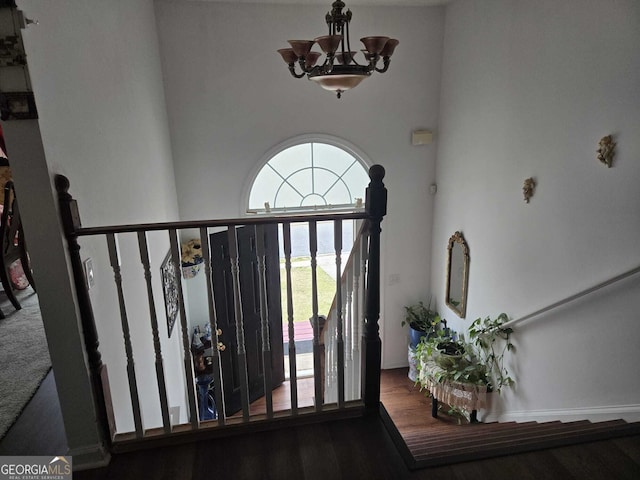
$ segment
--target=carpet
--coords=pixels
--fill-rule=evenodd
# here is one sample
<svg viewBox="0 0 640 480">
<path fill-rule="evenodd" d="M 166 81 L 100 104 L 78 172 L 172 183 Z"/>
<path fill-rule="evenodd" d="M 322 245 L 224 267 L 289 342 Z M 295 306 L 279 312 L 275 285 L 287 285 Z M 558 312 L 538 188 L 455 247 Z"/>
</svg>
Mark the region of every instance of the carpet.
<svg viewBox="0 0 640 480">
<path fill-rule="evenodd" d="M 51 364 L 37 297 L 31 288 L 15 293 L 23 309 L 17 311 L 6 298 L 5 292 L 0 292 L 0 307 L 7 318 L 0 320 L 0 439 L 5 435 L 7 431 L 15 421 L 34 394 L 51 367 Z"/>
</svg>

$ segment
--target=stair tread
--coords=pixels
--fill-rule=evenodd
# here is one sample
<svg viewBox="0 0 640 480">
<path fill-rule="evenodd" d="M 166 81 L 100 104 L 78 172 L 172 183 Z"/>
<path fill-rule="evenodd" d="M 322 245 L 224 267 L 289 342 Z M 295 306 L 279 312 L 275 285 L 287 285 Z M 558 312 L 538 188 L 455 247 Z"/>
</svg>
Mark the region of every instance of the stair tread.
<svg viewBox="0 0 640 480">
<path fill-rule="evenodd" d="M 502 422 L 478 423 L 459 425 L 452 425 L 444 424 L 440 426 L 432 426 L 430 425 L 426 428 L 417 429 L 408 433 L 408 435 L 417 435 L 421 433 L 443 432 L 449 434 L 456 434 L 463 430 L 483 429 L 481 430 L 506 429 L 520 426 L 535 425 L 539 423 L 532 421 L 530 422 L 524 422 L 520 423 L 512 422 Z"/>
<path fill-rule="evenodd" d="M 626 423 L 610 425 L 612 424 L 590 423 L 577 425 L 573 424 L 560 424 L 551 425 L 543 424 L 539 424 L 537 428 L 517 429 L 509 430 L 509 429 L 497 432 L 486 431 L 483 433 L 490 433 L 490 436 L 484 435 L 469 436 L 461 435 L 454 437 L 448 437 L 449 439 L 456 438 L 463 442 L 468 439 L 475 440 L 480 438 L 486 441 L 487 437 L 490 439 L 495 439 L 507 437 L 519 436 L 528 437 L 534 435 L 545 435 L 551 433 L 567 432 L 566 433 L 589 431 L 611 431 L 619 429 L 624 429 L 630 426 L 634 429 L 635 425 Z M 410 440 L 421 441 L 419 437 L 415 437 Z M 434 440 L 443 439 L 443 437 L 434 437 Z"/>
<path fill-rule="evenodd" d="M 524 426 L 517 425 L 510 428 L 496 429 L 486 429 L 480 428 L 457 433 L 453 433 L 444 435 L 415 434 L 404 436 L 406 443 L 420 442 L 431 443 L 442 443 L 443 441 L 459 439 L 463 441 L 469 439 L 480 438 L 508 436 L 529 434 L 537 432 L 541 432 L 557 430 L 566 430 L 586 427 L 593 424 L 588 422 L 577 425 L 573 424 L 564 424 L 560 422 L 548 422 L 541 424 L 528 424 Z"/>
<path fill-rule="evenodd" d="M 574 429 L 569 431 L 557 430 L 538 435 L 531 435 L 521 438 L 514 437 L 498 439 L 486 439 L 481 444 L 477 441 L 461 444 L 455 446 L 445 445 L 438 449 L 432 448 L 417 448 L 407 445 L 415 459 L 422 457 L 431 458 L 444 458 L 455 457 L 465 454 L 484 452 L 502 452 L 506 449 L 514 449 L 535 446 L 545 447 L 545 443 L 554 445 L 565 442 L 569 443 L 584 438 L 590 441 L 600 437 L 604 438 L 610 435 L 640 433 L 640 424 L 628 424 L 618 425 L 613 429 L 606 425 L 592 424 L 589 428 Z"/>
<path fill-rule="evenodd" d="M 567 435 L 561 434 L 550 435 L 543 437 L 534 437 L 526 439 L 513 440 L 497 442 L 492 442 L 488 444 L 471 444 L 457 448 L 453 448 L 437 450 L 427 449 L 423 450 L 419 449 L 409 449 L 415 458 L 423 457 L 431 458 L 436 457 L 449 457 L 464 454 L 472 454 L 479 451 L 490 452 L 504 452 L 516 447 L 534 447 L 545 448 L 556 445 L 559 440 L 562 443 L 578 443 L 583 438 L 589 441 L 594 441 L 594 436 L 585 432 L 580 434 Z"/>
</svg>

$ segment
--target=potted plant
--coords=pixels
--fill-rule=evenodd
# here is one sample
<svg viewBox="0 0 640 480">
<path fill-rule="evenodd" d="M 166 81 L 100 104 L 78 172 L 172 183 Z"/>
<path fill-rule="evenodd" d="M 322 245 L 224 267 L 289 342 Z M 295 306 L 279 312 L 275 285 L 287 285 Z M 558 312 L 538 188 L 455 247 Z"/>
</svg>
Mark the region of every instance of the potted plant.
<svg viewBox="0 0 640 480">
<path fill-rule="evenodd" d="M 446 320 L 441 319 L 437 311 L 431 309 L 430 304 L 426 306 L 421 301 L 416 304 L 404 307 L 405 311 L 405 317 L 402 321 L 402 326 L 409 325 L 410 339 L 410 348 L 415 349 L 422 337 L 430 337 L 435 335 L 442 322 L 446 326 Z"/>
<path fill-rule="evenodd" d="M 402 322 L 402 326 L 408 325 L 410 341 L 408 349 L 408 355 L 409 369 L 408 376 L 410 380 L 416 381 L 417 373 L 416 347 L 422 338 L 430 338 L 438 335 L 443 324 L 446 330 L 446 320 L 442 319 L 437 311 L 431 309 L 430 302 L 427 306 L 421 301 L 416 304 L 404 307 L 405 311 L 405 317 Z"/>
<path fill-rule="evenodd" d="M 441 368 L 448 369 L 456 368 L 462 361 L 466 350 L 463 343 L 452 340 L 447 340 L 436 343 L 435 347 L 438 354 L 434 357 L 435 361 Z"/>
<path fill-rule="evenodd" d="M 511 341 L 512 328 L 501 326 L 508 321 L 508 316 L 503 313 L 493 319 L 489 317 L 476 319 L 469 327 L 468 332 L 471 342 L 465 342 L 458 339 L 455 333 L 447 329 L 438 331 L 438 335 L 427 338 L 423 338 L 416 348 L 416 354 L 419 359 L 432 360 L 443 369 L 442 380 L 450 380 L 487 386 L 488 391 L 495 391 L 499 393 L 504 386 L 512 386 L 514 382 L 504 364 L 507 352 L 515 352 L 515 347 Z"/>
<path fill-rule="evenodd" d="M 422 339 L 416 349 L 417 366 L 419 373 L 416 380 L 422 389 L 428 389 L 428 383 L 434 381 L 438 383 L 455 382 L 483 387 L 486 392 L 496 391 L 500 393 L 503 387 L 513 385 L 514 381 L 504 365 L 505 355 L 516 350 L 510 339 L 513 330 L 509 327 L 502 327 L 508 320 L 507 314 L 501 314 L 493 320 L 489 317 L 484 319 L 478 318 L 469 327 L 470 342 L 465 342 L 452 331 L 439 331 L 437 335 Z M 462 408 L 455 407 L 449 411 L 459 416 L 469 417 L 469 413 Z"/>
</svg>

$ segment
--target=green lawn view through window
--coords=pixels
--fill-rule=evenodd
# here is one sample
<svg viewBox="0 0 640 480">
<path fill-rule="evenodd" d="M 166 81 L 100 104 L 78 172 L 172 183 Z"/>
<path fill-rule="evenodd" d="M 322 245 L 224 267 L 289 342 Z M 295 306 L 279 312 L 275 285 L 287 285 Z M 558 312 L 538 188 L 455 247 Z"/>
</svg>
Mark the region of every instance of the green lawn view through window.
<svg viewBox="0 0 640 480">
<path fill-rule="evenodd" d="M 298 259 L 292 259 L 292 267 L 291 271 L 292 281 L 292 294 L 293 302 L 294 322 L 308 322 L 312 315 L 312 305 L 309 300 L 311 297 L 311 268 L 309 265 L 309 257 Z M 318 314 L 327 316 L 335 294 L 335 281 L 322 269 L 318 267 L 317 272 L 318 296 Z M 285 325 L 288 321 L 287 298 L 287 293 L 284 269 L 284 260 L 281 263 L 281 291 L 283 322 Z"/>
</svg>

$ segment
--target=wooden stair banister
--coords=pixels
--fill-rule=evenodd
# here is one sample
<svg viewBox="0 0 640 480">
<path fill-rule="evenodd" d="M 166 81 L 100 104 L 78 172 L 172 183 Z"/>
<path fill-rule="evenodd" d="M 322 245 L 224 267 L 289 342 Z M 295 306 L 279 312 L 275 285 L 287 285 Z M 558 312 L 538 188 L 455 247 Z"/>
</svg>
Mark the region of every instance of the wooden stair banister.
<svg viewBox="0 0 640 480">
<path fill-rule="evenodd" d="M 380 341 L 377 324 L 379 316 L 380 224 L 386 212 L 386 190 L 383 183 L 384 168 L 374 165 L 370 170 L 371 181 L 366 194 L 366 208 L 352 212 L 303 215 L 255 216 L 237 219 L 147 223 L 83 228 L 80 222 L 77 203 L 69 193 L 69 180 L 60 174 L 55 178 L 62 222 L 69 249 L 75 290 L 80 312 L 98 421 L 103 443 L 111 451 L 114 444 L 142 445 L 146 442 L 167 442 L 188 438 L 190 434 L 224 436 L 250 423 L 283 424 L 283 416 L 293 421 L 299 412 L 312 421 L 320 421 L 324 417 L 362 415 L 364 402 L 370 413 L 378 410 L 380 386 Z M 237 235 L 239 228 L 250 226 L 258 232 L 270 225 L 282 225 L 285 231 L 291 223 L 309 223 L 311 232 L 318 222 L 328 220 L 340 225 L 345 220 L 364 220 L 370 231 L 368 246 L 360 249 L 361 256 L 368 255 L 371 264 L 365 285 L 371 289 L 366 296 L 366 320 L 363 324 L 364 342 L 362 353 L 362 376 L 379 384 L 363 386 L 363 397 L 354 397 L 358 401 L 353 402 L 346 398 L 344 386 L 337 406 L 323 404 L 322 392 L 318 395 L 317 385 L 314 412 L 298 408 L 296 397 L 292 394 L 291 411 L 274 412 L 271 398 L 268 392 L 266 414 L 251 415 L 247 390 L 247 367 L 244 347 L 243 315 L 239 289 L 239 257 Z M 178 230 L 199 229 L 206 264 L 208 311 L 212 337 L 218 345 L 217 323 L 211 280 L 212 270 L 209 238 L 210 228 L 226 228 L 229 242 L 233 296 L 236 324 L 238 372 L 242 397 L 242 413 L 240 418 L 225 417 L 221 388 L 216 389 L 216 403 L 220 408 L 217 422 L 199 422 L 193 380 L 194 368 L 190 352 L 190 341 L 182 288 L 177 288 L 177 309 L 181 325 L 188 423 L 174 424 L 170 414 L 164 363 L 159 335 L 160 315 L 156 310 L 151 278 L 156 273 L 150 253 L 149 232 L 166 232 L 172 254 L 171 267 L 180 282 Z M 105 237 L 114 280 L 126 355 L 126 372 L 135 427 L 135 431 L 116 432 L 115 421 L 106 368 L 102 361 L 95 318 L 80 254 L 79 237 Z M 133 362 L 133 348 L 123 288 L 118 240 L 119 234 L 133 234 L 137 239 L 146 291 L 161 414 L 161 426 L 145 430 L 142 419 L 142 407 L 138 390 L 139 384 Z M 260 309 L 264 312 L 266 304 L 265 245 L 257 244 Z M 263 367 L 269 368 L 270 348 L 269 326 L 263 316 L 260 321 Z M 342 343 L 352 342 L 352 337 L 360 332 L 359 328 L 344 327 L 341 320 L 339 337 Z M 319 344 L 319 329 L 316 286 L 313 294 L 315 329 L 314 343 Z M 223 385 L 219 353 L 215 352 L 213 361 L 219 373 L 216 385 Z M 310 235 L 312 258 L 312 273 L 318 265 L 314 265 L 316 233 Z M 334 239 L 336 253 L 341 255 L 341 236 Z M 265 375 L 265 392 L 270 385 L 269 376 Z M 336 268 L 340 273 L 341 263 L 338 259 Z M 339 361 L 344 367 L 345 359 L 343 354 Z M 318 378 L 320 370 L 316 364 L 315 373 Z M 296 349 L 290 336 L 290 348 Z M 343 295 L 350 302 L 350 293 Z M 345 332 L 351 337 L 343 338 Z"/>
<path fill-rule="evenodd" d="M 331 400 L 335 399 L 338 404 L 344 401 L 345 382 L 344 345 L 341 341 L 343 332 L 342 313 L 344 309 L 342 291 L 346 291 L 345 298 L 349 296 L 346 286 L 354 273 L 360 278 L 359 262 L 361 261 L 363 278 L 366 272 L 365 287 L 363 291 L 366 295 L 364 302 L 363 343 L 369 342 L 369 350 L 363 346 L 361 363 L 353 362 L 362 369 L 359 375 L 346 375 L 350 383 L 360 383 L 362 390 L 361 394 L 365 399 L 365 391 L 369 392 L 369 403 L 365 400 L 366 407 L 375 410 L 379 401 L 380 355 L 380 343 L 378 322 L 380 306 L 379 276 L 380 268 L 379 258 L 380 246 L 380 223 L 386 212 L 386 190 L 382 181 L 385 169 L 372 167 L 371 177 L 372 181 L 367 191 L 366 209 L 370 216 L 360 227 L 343 271 L 341 273 L 339 257 L 341 246 L 336 233 L 336 255 L 337 271 L 336 292 L 324 326 L 323 339 L 331 338 L 335 329 L 335 337 L 327 346 L 329 359 L 337 358 L 336 362 L 328 361 L 336 370 L 327 373 L 323 380 L 326 384 L 325 391 L 331 392 Z M 359 308 L 353 323 L 357 327 L 360 322 L 360 312 Z M 367 381 L 378 382 L 378 389 L 367 385 Z M 364 258 L 368 258 L 369 269 L 365 269 Z M 359 306 L 359 298 L 355 297 L 354 304 Z M 355 344 L 359 343 L 360 339 L 356 337 Z M 352 335 L 359 335 L 358 329 Z"/>
<path fill-rule="evenodd" d="M 371 183 L 366 192 L 366 211 L 369 216 L 369 250 L 365 303 L 365 319 L 363 343 L 363 376 L 363 385 L 362 394 L 365 406 L 370 412 L 377 414 L 380 402 L 381 341 L 379 334 L 380 294 L 380 257 L 381 249 L 380 245 L 381 223 L 387 211 L 387 191 L 383 182 L 385 170 L 381 165 L 373 165 L 370 170 Z"/>
<path fill-rule="evenodd" d="M 362 237 L 368 233 L 369 226 L 366 219 L 359 227 L 351 250 L 340 277 L 340 282 L 343 284 L 347 282 L 348 272 L 353 269 L 357 260 L 356 258 L 359 254 L 362 241 Z M 333 312 L 336 308 L 337 296 L 334 296 L 327 318 L 327 321 L 323 328 L 323 332 L 330 320 Z"/>
<path fill-rule="evenodd" d="M 55 185 L 58 195 L 62 225 L 67 239 L 77 300 L 79 308 L 85 346 L 89 362 L 90 378 L 93 391 L 93 402 L 96 409 L 100 439 L 107 448 L 111 447 L 112 437 L 112 432 L 111 428 L 113 421 L 107 410 L 108 387 L 103 382 L 103 373 L 106 379 L 105 368 L 99 350 L 99 341 L 96 324 L 81 257 L 77 231 L 81 228 L 81 224 L 77 202 L 68 192 L 70 185 L 69 181 L 64 175 L 55 175 Z"/>
<path fill-rule="evenodd" d="M 359 226 L 348 257 L 341 272 L 336 268 L 336 291 L 321 331 L 320 340 L 321 344 L 333 354 L 340 350 L 337 344 L 337 339 L 332 336 L 333 331 L 338 331 L 337 320 L 338 306 L 346 313 L 343 350 L 346 351 L 346 364 L 347 372 L 344 380 L 338 379 L 338 370 L 325 372 L 323 376 L 323 391 L 329 391 L 329 398 L 340 401 L 338 388 L 343 384 L 346 391 L 347 399 L 356 397 L 360 395 L 360 381 L 359 374 L 360 360 L 358 356 L 360 351 L 360 324 L 364 325 L 364 320 L 360 306 L 365 304 L 360 294 L 364 289 L 360 290 L 361 267 L 366 261 L 366 240 L 369 228 L 368 221 L 364 220 Z M 333 387 L 336 380 L 338 389 Z M 357 373 L 353 368 L 358 368 Z M 341 292 L 340 297 L 337 292 Z"/>
</svg>

